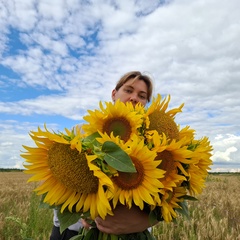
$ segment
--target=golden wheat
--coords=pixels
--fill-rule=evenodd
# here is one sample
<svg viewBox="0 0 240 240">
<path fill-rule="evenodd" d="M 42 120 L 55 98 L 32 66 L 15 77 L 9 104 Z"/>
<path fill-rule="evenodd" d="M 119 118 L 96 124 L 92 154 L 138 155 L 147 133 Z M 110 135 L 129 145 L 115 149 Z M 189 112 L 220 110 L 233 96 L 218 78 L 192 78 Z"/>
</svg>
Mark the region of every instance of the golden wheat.
<svg viewBox="0 0 240 240">
<path fill-rule="evenodd" d="M 26 183 L 29 176 L 21 172 L 0 172 L 0 240 L 20 240 L 29 238 L 35 240 L 45 240 L 49 239 L 49 237 L 52 225 L 52 211 L 49 209 L 39 209 L 40 198 L 34 194 L 33 189 L 36 187 L 34 183 Z"/>
<path fill-rule="evenodd" d="M 172 223 L 168 224 L 164 223 L 160 223 L 154 228 L 154 232 L 158 240 L 162 239 L 187 240 L 236 240 L 240 240 L 240 206 L 239 202 L 240 196 L 239 186 L 240 182 L 240 175 L 222 174 L 224 175 L 210 175 L 207 180 L 206 187 L 201 195 L 198 197 L 199 201 L 193 202 L 189 202 L 190 216 L 189 220 L 180 216 L 178 219 L 176 224 Z"/>
<path fill-rule="evenodd" d="M 239 205 L 240 193 L 239 189 L 240 181 L 240 175 L 235 174 L 211 175 L 207 178 L 206 187 L 202 194 L 198 197 L 199 201 L 193 202 L 189 202 L 190 218 L 179 217 L 176 223 L 167 223 L 161 222 L 153 228 L 153 232 L 157 240 L 240 240 L 240 203 Z M 52 211 L 48 209 L 39 209 L 38 205 L 40 198 L 34 195 L 33 190 L 36 186 L 32 183 L 26 183 L 29 176 L 21 172 L 0 172 L 0 240 L 20 240 L 26 238 L 30 238 L 36 240 L 42 240 L 49 239 L 52 223 Z"/>
</svg>

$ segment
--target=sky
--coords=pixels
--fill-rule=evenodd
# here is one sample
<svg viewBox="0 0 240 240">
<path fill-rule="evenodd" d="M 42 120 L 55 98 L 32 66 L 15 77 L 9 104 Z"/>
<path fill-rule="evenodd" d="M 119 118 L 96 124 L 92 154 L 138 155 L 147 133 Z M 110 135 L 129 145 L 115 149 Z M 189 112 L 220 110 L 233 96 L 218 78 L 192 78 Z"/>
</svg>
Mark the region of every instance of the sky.
<svg viewBox="0 0 240 240">
<path fill-rule="evenodd" d="M 128 71 L 137 70 L 150 76 L 154 83 L 154 95 L 171 96 L 170 109 L 185 104 L 182 113 L 177 114 L 176 121 L 182 128 L 187 125 L 196 130 L 196 140 L 207 135 L 213 147 L 211 172 L 240 172 L 240 43 L 240 27 L 240 0 L 147 0 L 123 0 L 119 1 L 109 0 L 0 0 L 0 168 L 23 168 L 23 159 L 19 156 L 23 150 L 22 145 L 35 146 L 28 133 L 46 124 L 49 130 L 60 131 L 83 122 L 83 116 L 87 114 L 87 110 L 93 110 L 99 107 L 99 101 L 111 101 L 111 92 L 119 78 Z"/>
</svg>

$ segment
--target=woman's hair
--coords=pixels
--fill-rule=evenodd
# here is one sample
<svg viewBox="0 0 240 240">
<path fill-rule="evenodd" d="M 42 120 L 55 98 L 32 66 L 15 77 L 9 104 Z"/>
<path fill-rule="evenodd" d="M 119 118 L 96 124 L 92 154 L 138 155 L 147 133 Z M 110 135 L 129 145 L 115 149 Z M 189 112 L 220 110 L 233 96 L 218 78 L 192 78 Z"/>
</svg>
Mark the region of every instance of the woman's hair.
<svg viewBox="0 0 240 240">
<path fill-rule="evenodd" d="M 117 83 L 115 89 L 118 91 L 125 83 L 131 79 L 136 80 L 140 80 L 144 81 L 147 86 L 147 101 L 150 102 L 152 94 L 153 88 L 153 86 L 151 78 L 149 76 L 145 75 L 138 71 L 132 71 L 123 75 Z"/>
</svg>

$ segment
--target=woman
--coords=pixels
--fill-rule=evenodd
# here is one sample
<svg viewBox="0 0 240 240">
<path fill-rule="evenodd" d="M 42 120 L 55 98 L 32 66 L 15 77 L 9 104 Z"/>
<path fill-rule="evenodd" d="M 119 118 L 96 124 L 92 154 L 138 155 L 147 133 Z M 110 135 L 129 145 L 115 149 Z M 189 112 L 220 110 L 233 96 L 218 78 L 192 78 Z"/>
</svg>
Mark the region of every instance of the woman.
<svg viewBox="0 0 240 240">
<path fill-rule="evenodd" d="M 112 216 L 108 215 L 104 220 L 98 216 L 95 220 L 97 227 L 100 231 L 105 233 L 118 235 L 121 234 L 126 234 L 138 232 L 142 232 L 150 226 L 148 215 L 146 212 L 142 211 L 137 207 L 133 207 L 130 209 L 124 206 L 120 205 L 113 210 L 114 215 Z M 121 101 L 125 103 L 130 101 L 135 106 L 138 102 L 145 106 L 150 100 L 152 95 L 153 87 L 152 83 L 151 78 L 137 71 L 133 71 L 127 73 L 120 78 L 116 85 L 115 89 L 112 90 L 112 99 L 114 102 L 119 99 Z M 54 212 L 54 225 L 50 239 L 51 240 L 67 240 L 73 236 L 78 234 L 78 231 L 82 226 L 88 228 L 91 226 L 83 219 L 67 229 L 61 235 L 59 231 L 59 223 L 56 212 Z"/>
</svg>

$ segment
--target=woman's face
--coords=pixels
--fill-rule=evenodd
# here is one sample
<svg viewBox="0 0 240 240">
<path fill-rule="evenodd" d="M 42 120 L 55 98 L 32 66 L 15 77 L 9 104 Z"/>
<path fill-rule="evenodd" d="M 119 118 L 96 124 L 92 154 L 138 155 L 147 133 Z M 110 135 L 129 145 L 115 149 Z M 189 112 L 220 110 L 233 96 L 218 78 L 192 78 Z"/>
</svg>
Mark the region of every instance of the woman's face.
<svg viewBox="0 0 240 240">
<path fill-rule="evenodd" d="M 137 103 L 141 103 L 144 107 L 147 103 L 147 93 L 148 91 L 146 83 L 142 80 L 138 80 L 130 79 L 117 91 L 115 88 L 112 92 L 112 100 L 115 101 L 119 99 L 121 101 L 125 103 L 128 102 L 133 102 L 131 103 L 135 106 Z"/>
</svg>

